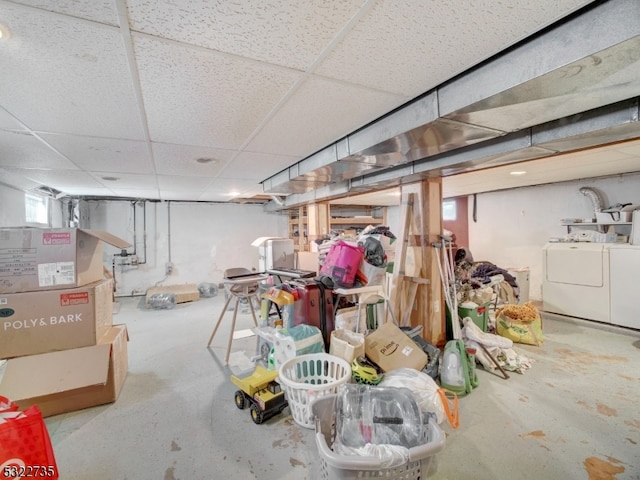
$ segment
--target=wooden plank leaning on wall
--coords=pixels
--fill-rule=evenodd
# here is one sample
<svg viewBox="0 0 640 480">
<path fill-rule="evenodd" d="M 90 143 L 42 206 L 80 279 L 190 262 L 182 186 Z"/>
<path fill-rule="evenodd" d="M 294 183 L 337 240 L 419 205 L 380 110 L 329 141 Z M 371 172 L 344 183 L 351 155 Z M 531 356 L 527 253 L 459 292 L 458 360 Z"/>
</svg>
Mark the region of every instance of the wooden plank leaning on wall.
<svg viewBox="0 0 640 480">
<path fill-rule="evenodd" d="M 401 186 L 401 224 L 397 241 L 394 269 L 388 293 L 396 319 L 407 319 L 411 327 L 423 326 L 422 337 L 438 347 L 443 347 L 446 342 L 446 330 L 444 304 L 442 300 L 443 293 L 436 262 L 436 253 L 431 244 L 438 241 L 442 230 L 442 183 L 439 177 Z"/>
</svg>

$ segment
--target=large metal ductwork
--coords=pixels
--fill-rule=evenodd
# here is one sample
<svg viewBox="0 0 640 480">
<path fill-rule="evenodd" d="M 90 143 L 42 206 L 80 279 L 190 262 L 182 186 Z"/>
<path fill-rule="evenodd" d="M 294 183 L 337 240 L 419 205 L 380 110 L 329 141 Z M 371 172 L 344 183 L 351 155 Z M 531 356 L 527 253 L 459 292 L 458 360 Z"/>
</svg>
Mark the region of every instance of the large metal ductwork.
<svg viewBox="0 0 640 480">
<path fill-rule="evenodd" d="M 601 2 L 484 63 L 264 181 L 263 191 L 273 194 L 288 194 L 281 208 L 327 200 L 415 181 L 429 177 L 450 175 L 476 169 L 529 160 L 618 141 L 640 137 L 638 102 L 640 93 L 640 3 L 636 0 L 610 0 Z"/>
</svg>

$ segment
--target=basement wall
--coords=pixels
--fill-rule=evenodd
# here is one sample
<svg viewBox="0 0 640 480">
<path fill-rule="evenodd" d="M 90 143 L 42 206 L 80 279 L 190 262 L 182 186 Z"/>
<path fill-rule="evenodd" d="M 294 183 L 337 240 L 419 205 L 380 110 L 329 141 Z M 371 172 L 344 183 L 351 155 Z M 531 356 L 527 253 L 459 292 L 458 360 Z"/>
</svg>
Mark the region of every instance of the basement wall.
<svg viewBox="0 0 640 480">
<path fill-rule="evenodd" d="M 136 229 L 134 223 L 133 204 L 127 201 L 89 201 L 89 228 L 105 230 L 134 244 L 137 264 L 130 265 L 132 257 L 117 256 L 118 250 L 112 247 L 105 248 L 105 263 L 112 264 L 115 257 L 116 296 L 139 295 L 144 294 L 147 288 L 157 285 L 170 285 L 207 282 L 219 284 L 222 280 L 224 270 L 232 267 L 258 268 L 258 250 L 250 244 L 257 238 L 263 236 L 288 236 L 288 216 L 281 214 L 266 213 L 261 205 L 200 203 L 192 202 L 146 202 L 146 231 L 144 225 L 144 201 L 136 204 Z M 172 263 L 172 273 L 166 275 L 167 263 Z M 135 252 L 131 246 L 128 253 Z"/>
<path fill-rule="evenodd" d="M 531 300 L 542 300 L 542 249 L 550 237 L 563 237 L 567 232 L 567 227 L 561 225 L 561 219 L 570 218 L 593 218 L 593 205 L 590 199 L 579 192 L 580 187 L 592 187 L 599 191 L 604 201 L 605 208 L 618 203 L 640 204 L 640 173 L 605 178 L 589 179 L 565 182 L 486 193 L 477 195 L 477 223 L 473 219 L 473 196 L 468 196 L 469 220 L 469 248 L 475 261 L 487 260 L 502 268 L 514 267 L 519 268 L 530 267 L 530 289 L 529 296 Z M 618 233 L 626 234 L 630 233 L 630 227 L 618 226 Z"/>
</svg>

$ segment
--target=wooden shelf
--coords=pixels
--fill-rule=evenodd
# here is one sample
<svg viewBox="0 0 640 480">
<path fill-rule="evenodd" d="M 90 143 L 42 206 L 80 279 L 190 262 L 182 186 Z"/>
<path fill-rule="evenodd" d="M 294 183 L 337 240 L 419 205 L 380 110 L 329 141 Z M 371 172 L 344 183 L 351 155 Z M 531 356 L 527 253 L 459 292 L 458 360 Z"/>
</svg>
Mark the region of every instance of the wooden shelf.
<svg viewBox="0 0 640 480">
<path fill-rule="evenodd" d="M 383 223 L 383 218 L 365 217 L 333 217 L 330 221 L 330 225 L 367 225 L 371 224 L 374 225 L 378 225 Z"/>
</svg>

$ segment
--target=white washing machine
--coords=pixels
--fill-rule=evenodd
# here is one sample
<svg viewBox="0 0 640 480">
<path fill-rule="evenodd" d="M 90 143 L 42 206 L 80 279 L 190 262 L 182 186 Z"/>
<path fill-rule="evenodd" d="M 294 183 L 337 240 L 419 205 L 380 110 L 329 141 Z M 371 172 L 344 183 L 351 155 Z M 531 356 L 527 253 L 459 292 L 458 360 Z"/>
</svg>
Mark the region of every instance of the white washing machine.
<svg viewBox="0 0 640 480">
<path fill-rule="evenodd" d="M 610 323 L 610 272 L 609 249 L 616 244 L 600 243 L 578 242 L 574 243 L 548 243 L 543 250 L 543 311 Z"/>
<path fill-rule="evenodd" d="M 640 299 L 638 287 L 638 275 L 640 275 L 640 245 L 618 244 L 610 247 L 610 282 L 611 322 L 615 324 L 640 330 Z"/>
</svg>

